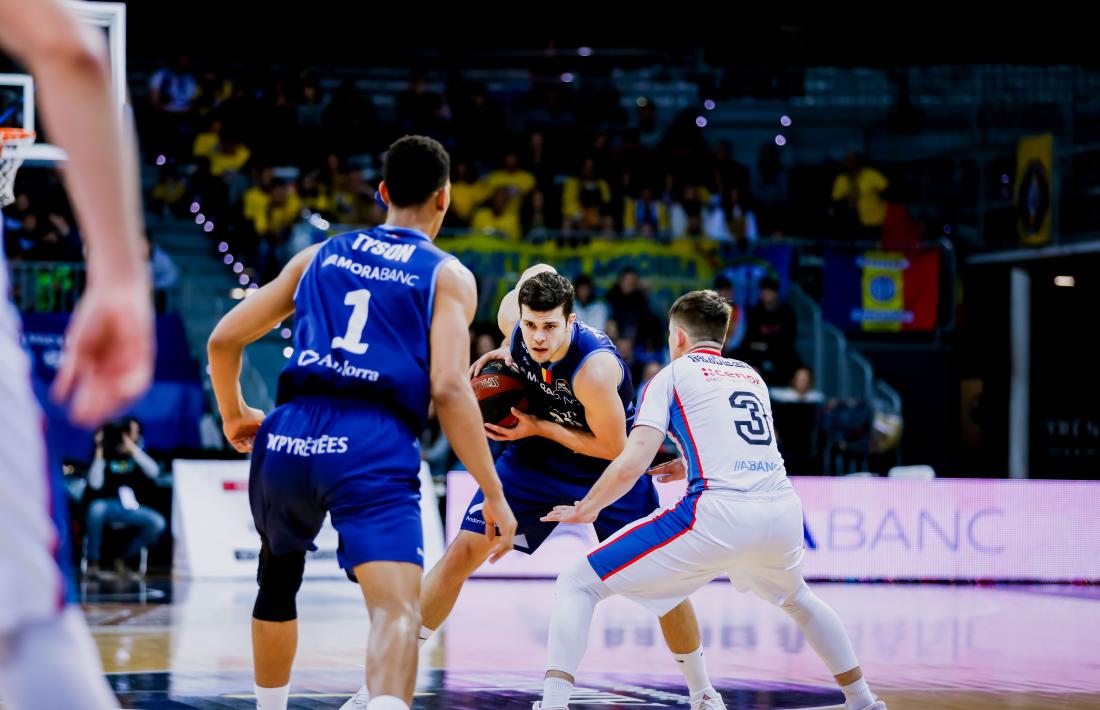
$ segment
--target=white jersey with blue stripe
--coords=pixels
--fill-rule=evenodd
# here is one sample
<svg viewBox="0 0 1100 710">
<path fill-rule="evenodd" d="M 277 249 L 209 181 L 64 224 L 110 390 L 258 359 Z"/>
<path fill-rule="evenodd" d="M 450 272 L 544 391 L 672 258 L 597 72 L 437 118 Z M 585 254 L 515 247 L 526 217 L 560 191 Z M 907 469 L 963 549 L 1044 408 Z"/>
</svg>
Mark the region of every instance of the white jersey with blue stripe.
<svg viewBox="0 0 1100 710">
<path fill-rule="evenodd" d="M 767 385 L 755 370 L 741 361 L 723 357 L 715 350 L 698 348 L 673 361 L 658 373 L 645 388 L 639 402 L 635 426 L 649 426 L 669 435 L 676 443 L 687 467 L 688 493 L 716 489 L 750 493 L 770 493 L 790 488 L 783 460 L 777 446 Z"/>
</svg>

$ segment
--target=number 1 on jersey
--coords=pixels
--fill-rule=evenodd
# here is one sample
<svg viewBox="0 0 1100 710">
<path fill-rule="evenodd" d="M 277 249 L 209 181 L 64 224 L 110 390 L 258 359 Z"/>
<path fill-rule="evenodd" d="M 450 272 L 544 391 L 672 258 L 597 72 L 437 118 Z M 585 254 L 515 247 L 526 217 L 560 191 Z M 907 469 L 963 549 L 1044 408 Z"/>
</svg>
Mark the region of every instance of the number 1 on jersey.
<svg viewBox="0 0 1100 710">
<path fill-rule="evenodd" d="M 364 354 L 368 348 L 368 344 L 360 341 L 368 316 L 368 307 L 371 294 L 367 288 L 348 292 L 345 297 L 343 304 L 354 307 L 344 336 L 337 336 L 332 339 L 331 345 L 332 349 L 342 349 L 358 355 Z"/>
</svg>

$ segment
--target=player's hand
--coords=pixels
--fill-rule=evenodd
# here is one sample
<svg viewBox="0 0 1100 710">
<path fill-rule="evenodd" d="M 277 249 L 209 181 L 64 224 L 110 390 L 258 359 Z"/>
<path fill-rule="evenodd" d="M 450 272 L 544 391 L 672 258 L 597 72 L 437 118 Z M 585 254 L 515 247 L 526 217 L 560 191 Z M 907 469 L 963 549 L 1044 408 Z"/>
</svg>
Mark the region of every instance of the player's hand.
<svg viewBox="0 0 1100 710">
<path fill-rule="evenodd" d="M 241 415 L 223 419 L 223 432 L 235 450 L 241 453 L 247 453 L 252 452 L 256 434 L 265 417 L 263 411 L 249 407 L 245 407 Z"/>
<path fill-rule="evenodd" d="M 87 428 L 98 425 L 138 398 L 146 391 L 152 378 L 154 353 L 153 316 L 148 284 L 143 278 L 129 282 L 114 283 L 100 282 L 90 286 L 81 299 L 67 328 L 63 359 L 52 389 L 52 397 L 59 402 L 68 402 L 69 415 L 74 424 Z"/>
<path fill-rule="evenodd" d="M 488 423 L 484 424 L 488 438 L 497 441 L 511 441 L 538 435 L 538 418 L 520 411 L 513 407 L 510 412 L 519 420 L 514 427 L 508 428 Z"/>
<path fill-rule="evenodd" d="M 510 347 L 502 346 L 483 355 L 471 366 L 469 374 L 471 378 L 475 377 L 479 372 L 491 362 L 497 360 L 502 360 L 507 367 L 514 369 L 515 365 L 510 353 Z"/>
<path fill-rule="evenodd" d="M 486 536 L 491 545 L 489 561 L 493 564 L 513 548 L 514 538 L 517 526 L 517 521 L 504 496 L 485 497 L 482 514 L 486 524 Z"/>
<path fill-rule="evenodd" d="M 583 501 L 577 501 L 574 505 L 570 506 L 564 505 L 557 506 L 546 515 L 539 519 L 544 522 L 553 522 L 583 524 L 594 522 L 598 516 L 599 511 L 593 511 L 587 510 L 587 506 L 583 505 Z"/>
<path fill-rule="evenodd" d="M 678 458 L 647 469 L 646 474 L 654 477 L 657 482 L 662 483 L 666 483 L 678 480 L 683 480 L 686 476 L 686 470 L 682 458 Z"/>
</svg>

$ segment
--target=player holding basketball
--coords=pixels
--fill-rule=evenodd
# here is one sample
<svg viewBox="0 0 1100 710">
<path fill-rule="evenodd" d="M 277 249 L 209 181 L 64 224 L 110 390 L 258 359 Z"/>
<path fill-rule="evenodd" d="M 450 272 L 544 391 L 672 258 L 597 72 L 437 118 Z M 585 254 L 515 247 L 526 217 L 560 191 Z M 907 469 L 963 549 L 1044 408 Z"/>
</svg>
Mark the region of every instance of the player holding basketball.
<svg viewBox="0 0 1100 710">
<path fill-rule="evenodd" d="M 549 656 L 543 698 L 533 706 L 543 710 L 566 709 L 575 674 L 586 649 L 590 624 L 596 603 L 616 593 L 631 598 L 660 615 L 677 606 L 696 590 L 727 571 L 737 587 L 750 590 L 789 613 L 843 690 L 848 710 L 884 710 L 886 706 L 870 692 L 838 615 L 810 591 L 802 576 L 803 520 L 801 503 L 790 484 L 772 430 L 770 402 L 767 387 L 750 365 L 720 356 L 730 316 L 729 304 L 714 291 L 696 291 L 680 297 L 670 309 L 669 346 L 672 362 L 650 381 L 640 400 L 635 425 L 624 449 L 582 500 L 555 508 L 542 519 L 548 522 L 591 523 L 626 492 L 632 490 L 668 434 L 675 440 L 681 453 L 680 473 L 688 478 L 687 494 L 677 503 L 629 524 L 558 577 L 549 638 Z"/>
<path fill-rule="evenodd" d="M 152 376 L 153 347 L 151 298 L 142 248 L 134 143 L 124 130 L 111 88 L 106 44 L 94 28 L 83 28 L 54 0 L 0 0 L 0 48 L 26 65 L 36 80 L 46 126 L 69 158 L 63 175 L 87 246 L 88 284 L 66 332 L 66 351 L 52 394 L 68 404 L 73 422 L 90 427 L 102 422 L 144 392 Z M 19 324 L 12 306 L 0 307 L 0 401 L 3 413 L 3 441 L 0 454 L 0 697 L 6 708 L 46 708 L 97 709 L 117 706 L 103 678 L 98 655 L 78 608 L 66 605 L 72 599 L 63 539 L 68 517 L 60 527 L 51 518 L 51 490 L 63 490 L 59 472 L 48 466 L 41 414 L 31 389 L 29 363 L 20 343 Z M 0 292 L 8 292 L 6 266 L 0 261 Z"/>
<path fill-rule="evenodd" d="M 431 400 L 458 456 L 486 491 L 484 548 L 494 560 L 511 548 L 516 523 L 503 494 L 483 432 L 477 404 L 468 381 L 470 324 L 476 307 L 476 286 L 471 272 L 432 243 L 450 203 L 449 156 L 436 140 L 414 136 L 395 141 L 386 154 L 380 191 L 389 208 L 385 226 L 336 236 L 295 256 L 277 279 L 251 295 L 220 321 L 209 341 L 211 375 L 227 437 L 239 451 L 253 451 L 249 499 L 262 543 L 252 629 L 258 708 L 285 709 L 297 639 L 296 600 L 306 557 L 328 511 L 340 536 L 339 563 L 359 581 L 372 621 L 367 658 L 367 683 L 374 695 L 370 710 L 404 710 L 411 704 L 416 673 L 423 549 L 419 502 L 419 438 Z M 243 349 L 290 315 L 295 314 L 294 353 L 279 380 L 279 405 L 269 416 L 244 404 L 238 380 Z"/>
<path fill-rule="evenodd" d="M 513 429 L 485 424 L 489 438 L 511 443 L 496 461 L 506 496 L 519 521 L 515 548 L 530 555 L 543 543 L 557 525 L 538 520 L 550 506 L 582 498 L 610 460 L 622 451 L 634 413 L 634 391 L 629 372 L 608 336 L 575 320 L 572 284 L 545 264 L 529 268 L 501 303 L 497 323 L 506 340 L 501 348 L 484 355 L 472 369 L 475 373 L 493 359 L 515 364 L 527 383 L 528 413 L 512 410 L 519 421 Z M 425 641 L 450 613 L 466 579 L 484 562 L 491 551 L 485 541 L 484 492 L 479 491 L 466 509 L 461 530 L 441 561 L 426 575 L 421 600 L 423 623 L 421 639 Z M 697 623 L 689 601 L 666 611 L 659 622 L 668 643 L 698 699 L 712 690 L 707 678 Z M 602 540 L 627 523 L 659 507 L 654 485 L 647 479 L 637 482 L 593 522 L 597 534 Z M 343 707 L 351 709 L 366 698 L 362 690 Z M 696 705 L 708 708 L 721 705 Z"/>
</svg>

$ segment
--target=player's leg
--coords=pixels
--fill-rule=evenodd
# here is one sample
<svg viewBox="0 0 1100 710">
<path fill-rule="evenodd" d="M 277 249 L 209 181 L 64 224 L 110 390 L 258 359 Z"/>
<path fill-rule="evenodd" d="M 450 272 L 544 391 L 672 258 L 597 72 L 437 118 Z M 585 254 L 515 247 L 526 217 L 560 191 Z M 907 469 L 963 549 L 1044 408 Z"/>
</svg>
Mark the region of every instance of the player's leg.
<svg viewBox="0 0 1100 710">
<path fill-rule="evenodd" d="M 686 599 L 660 618 L 660 624 L 666 643 L 686 681 L 690 695 L 693 699 L 697 698 L 718 697 L 718 693 L 710 681 L 696 615 L 690 599 Z"/>
<path fill-rule="evenodd" d="M 564 707 L 578 665 L 586 647 L 589 626 L 596 603 L 612 593 L 621 594 L 638 602 L 655 613 L 669 629 L 674 649 L 687 651 L 677 656 L 695 655 L 689 663 L 703 668 L 701 675 L 688 676 L 692 685 L 701 680 L 702 687 L 693 690 L 693 708 L 722 708 L 721 699 L 706 678 L 694 612 L 686 600 L 691 593 L 721 572 L 722 550 L 715 550 L 713 544 L 697 535 L 690 535 L 696 519 L 696 495 L 666 509 L 657 511 L 625 527 L 589 554 L 586 560 L 559 577 L 550 637 L 550 656 L 542 708 Z"/>
<path fill-rule="evenodd" d="M 781 501 L 743 505 L 739 519 L 749 527 L 766 532 L 766 536 L 758 545 L 746 544 L 746 554 L 729 573 L 735 583 L 750 587 L 756 595 L 784 610 L 799 627 L 810 645 L 825 664 L 845 694 L 847 710 L 871 710 L 885 708 L 885 704 L 877 700 L 863 679 L 859 663 L 847 633 L 837 613 L 812 592 L 802 577 L 803 537 L 801 503 L 795 495 Z M 750 506 L 768 513 L 769 520 L 753 520 L 754 513 Z"/>
<path fill-rule="evenodd" d="M 77 606 L 66 607 L 68 584 L 68 560 L 60 553 L 68 549 L 62 537 L 67 527 L 57 524 L 66 518 L 50 516 L 66 510 L 54 496 L 63 494 L 59 472 L 48 466 L 41 418 L 31 387 L 26 357 L 11 334 L 16 327 L 0 316 L 0 360 L 8 364 L 0 380 L 0 401 L 10 404 L 0 412 L 0 429 L 7 438 L 7 445 L 0 447 L 0 581 L 0 696 L 4 706 L 17 710 L 46 707 L 104 709 L 118 706 L 105 681 L 98 653 Z"/>
<path fill-rule="evenodd" d="M 425 578 L 421 595 L 422 641 L 441 626 L 452 610 L 464 583 L 487 559 L 490 549 L 485 533 L 485 524 L 482 512 L 484 497 L 479 489 L 472 499 L 463 517 L 460 531 L 441 559 Z M 507 452 L 495 461 L 506 498 L 517 520 L 516 551 L 532 554 L 551 533 L 556 524 L 542 522 L 538 519 L 558 504 L 571 503 L 583 496 L 585 491 L 564 489 L 559 482 L 516 461 Z"/>
<path fill-rule="evenodd" d="M 371 626 L 367 656 L 367 684 L 371 691 L 372 699 L 367 707 L 373 710 L 405 710 L 411 705 L 415 684 L 418 655 L 418 631 L 421 625 L 418 601 L 420 592 L 422 569 L 419 565 L 401 562 L 380 561 L 363 563 L 354 568 L 370 614 Z"/>
<path fill-rule="evenodd" d="M 592 618 L 597 604 L 614 593 L 599 577 L 593 569 L 587 558 L 582 558 L 560 574 L 555 585 L 554 605 L 549 632 L 547 669 L 545 674 L 541 707 L 546 709 L 566 707 L 575 682 L 575 675 L 586 650 Z"/>
<path fill-rule="evenodd" d="M 420 595 L 420 601 L 423 629 L 419 636 L 425 641 L 429 634 L 438 629 L 450 614 L 465 582 L 487 559 L 491 548 L 485 534 L 463 529 L 447 549 L 444 555 L 425 577 Z"/>
<path fill-rule="evenodd" d="M 308 460 L 277 449 L 266 450 L 267 432 L 298 438 L 325 430 L 313 413 L 289 404 L 278 408 L 267 417 L 256 436 L 257 447 L 253 451 L 249 482 L 250 503 L 256 528 L 261 537 L 261 550 L 257 574 L 258 591 L 252 614 L 252 637 L 257 707 L 263 710 L 285 710 L 289 693 L 290 674 L 298 639 L 296 598 L 302 582 L 306 552 L 313 548 L 313 540 L 320 530 L 326 513 L 324 505 L 315 498 Z"/>
<path fill-rule="evenodd" d="M 718 695 L 709 679 L 697 619 L 690 600 L 686 599 L 660 618 L 660 626 L 667 645 L 684 677 L 692 697 L 701 697 L 705 695 Z M 610 538 L 633 523 L 623 525 L 624 519 L 631 521 L 648 518 L 659 515 L 661 511 L 650 513 L 656 505 L 656 494 L 648 477 L 643 477 L 628 494 L 607 509 L 596 522 L 595 526 L 598 537 L 602 540 Z"/>
<path fill-rule="evenodd" d="M 423 569 L 424 543 L 420 507 L 419 457 L 413 443 L 415 437 L 388 413 L 359 411 L 329 423 L 328 429 L 334 436 L 347 435 L 350 447 L 344 456 L 349 468 L 316 476 L 340 539 L 338 557 L 341 568 L 352 573 L 362 589 L 372 621 L 367 647 L 365 683 L 343 707 L 360 709 L 404 710 L 411 701 L 416 676 L 418 631 L 421 627 L 419 602 Z M 359 431 L 372 431 L 375 437 L 352 437 Z"/>
<path fill-rule="evenodd" d="M 298 635 L 296 596 L 300 588 L 304 572 L 305 550 L 297 550 L 278 555 L 273 553 L 265 536 L 262 541 L 257 580 L 259 588 L 252 615 L 252 636 L 255 682 L 258 708 L 280 710 L 286 707 L 291 669 L 296 650 Z"/>
</svg>

